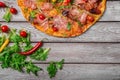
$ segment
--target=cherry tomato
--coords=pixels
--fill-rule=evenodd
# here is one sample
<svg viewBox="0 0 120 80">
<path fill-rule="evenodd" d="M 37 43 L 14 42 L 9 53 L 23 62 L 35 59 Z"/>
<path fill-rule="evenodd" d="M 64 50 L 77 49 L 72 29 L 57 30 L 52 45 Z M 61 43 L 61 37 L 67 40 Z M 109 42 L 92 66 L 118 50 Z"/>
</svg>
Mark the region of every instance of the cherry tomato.
<svg viewBox="0 0 120 80">
<path fill-rule="evenodd" d="M 2 2 L 0 2 L 0 7 L 6 7 L 6 4 Z"/>
<path fill-rule="evenodd" d="M 93 22 L 94 21 L 94 17 L 92 16 L 88 16 L 87 19 L 88 21 Z"/>
<path fill-rule="evenodd" d="M 9 30 L 9 27 L 6 25 L 5 25 L 1 26 L 1 28 L 2 32 L 6 32 L 6 34 Z"/>
<path fill-rule="evenodd" d="M 69 4 L 71 0 L 65 0 L 64 3 L 64 5 L 68 5 Z"/>
<path fill-rule="evenodd" d="M 96 14 L 101 14 L 101 10 L 97 9 L 96 10 Z"/>
<path fill-rule="evenodd" d="M 71 0 L 65 0 L 65 2 L 70 3 Z"/>
<path fill-rule="evenodd" d="M 54 26 L 52 28 L 54 32 L 58 32 L 58 28 Z"/>
<path fill-rule="evenodd" d="M 27 32 L 22 30 L 21 32 L 20 30 L 20 36 L 25 38 L 26 36 L 27 38 Z"/>
<path fill-rule="evenodd" d="M 17 12 L 16 8 L 10 8 L 10 12 L 13 14 L 17 14 Z"/>
<path fill-rule="evenodd" d="M 43 14 L 39 14 L 39 19 L 44 20 L 46 18 Z"/>
</svg>

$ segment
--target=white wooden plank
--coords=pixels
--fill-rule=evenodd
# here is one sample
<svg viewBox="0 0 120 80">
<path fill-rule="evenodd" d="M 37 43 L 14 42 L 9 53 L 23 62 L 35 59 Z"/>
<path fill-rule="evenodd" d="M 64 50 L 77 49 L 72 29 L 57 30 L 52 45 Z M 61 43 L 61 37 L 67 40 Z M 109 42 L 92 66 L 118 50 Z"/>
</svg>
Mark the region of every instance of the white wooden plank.
<svg viewBox="0 0 120 80">
<path fill-rule="evenodd" d="M 120 9 L 120 1 L 107 1 L 107 9 L 103 17 L 101 17 L 103 18 L 99 20 L 101 21 L 120 21 L 120 15 L 119 17 Z M 13 16 L 12 22 L 13 21 L 25 21 L 24 16 L 23 18 L 21 11 L 20 13 L 20 9 L 17 4 L 17 0 L 0 0 L 1 1 L 5 2 L 6 4 L 10 6 L 15 6 L 13 7 L 17 8 L 18 12 L 18 15 Z M 0 13 L 1 17 L 0 15 L 0 21 L 3 21 L 2 17 L 4 13 L 5 13 L 3 9 L 0 8 Z"/>
<path fill-rule="evenodd" d="M 120 63 L 120 44 L 118 43 L 47 43 L 46 42 L 45 47 L 50 47 L 51 49 L 51 51 L 49 57 L 47 61 L 58 60 L 58 61 L 62 59 L 66 59 L 64 60 L 69 63 L 69 62 L 76 63 Z"/>
<path fill-rule="evenodd" d="M 93 26 L 87 31 L 84 33 L 83 34 L 83 35 L 73 38 L 60 38 L 49 36 L 39 31 L 32 26 L 28 23 L 24 22 L 12 22 L 7 24 L 8 23 L 1 22 L 1 24 L 6 24 L 8 25 L 12 28 L 17 28 L 18 30 L 22 29 L 26 29 L 31 32 L 32 37 L 31 40 L 34 41 L 39 41 L 43 38 L 47 38 L 49 39 L 45 42 L 120 42 L 120 22 L 99 22 Z"/>
<path fill-rule="evenodd" d="M 50 50 L 48 58 L 46 62 L 55 61 L 60 61 L 61 59 L 65 59 L 65 62 L 68 63 L 120 63 L 120 43 L 44 43 L 44 46 L 42 47 L 47 48 L 51 48 L 51 52 Z M 33 61 L 39 63 L 37 62 L 43 63 L 45 62 L 37 61 L 33 60 Z M 37 43 L 32 44 L 34 45 Z"/>
<path fill-rule="evenodd" d="M 55 78 L 51 79 L 49 78 L 47 73 L 46 70 L 46 66 L 48 65 L 44 64 L 40 64 L 39 67 L 40 65 L 43 69 L 44 68 L 45 71 L 43 72 L 39 72 L 39 77 L 35 77 L 34 75 L 31 75 L 20 73 L 16 71 L 9 69 L 4 69 L 4 70 L 0 68 L 0 80 L 120 80 L 120 65 L 118 64 L 113 64 L 115 65 L 111 64 L 104 65 L 102 64 L 65 64 L 64 68 L 63 69 L 63 70 L 58 72 Z"/>
</svg>

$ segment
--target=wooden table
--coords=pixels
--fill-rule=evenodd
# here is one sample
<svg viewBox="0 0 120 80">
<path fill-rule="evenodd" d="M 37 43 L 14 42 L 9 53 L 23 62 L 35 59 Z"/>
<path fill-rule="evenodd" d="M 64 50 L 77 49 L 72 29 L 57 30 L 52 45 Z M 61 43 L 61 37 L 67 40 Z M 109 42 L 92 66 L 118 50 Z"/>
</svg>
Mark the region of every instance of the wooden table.
<svg viewBox="0 0 120 80">
<path fill-rule="evenodd" d="M 65 63 L 64 68 L 62 71 L 59 71 L 55 78 L 51 79 L 54 80 L 120 80 L 120 1 L 118 0 L 108 0 L 107 3 L 107 9 L 104 15 L 94 26 L 90 28 L 87 32 L 80 36 L 75 38 L 58 38 L 49 36 L 35 29 L 25 20 L 20 11 L 20 9 L 17 5 L 17 0 L 0 0 L 1 1 L 6 1 L 4 2 L 10 6 L 13 6 L 17 8 L 19 12 L 18 15 L 13 16 L 12 21 L 13 22 L 8 23 L 4 22 L 4 20 L 2 18 L 4 11 L 3 9 L 0 9 L 0 23 L 9 25 L 10 27 L 20 29 L 24 28 L 32 32 L 32 40 L 33 44 L 43 38 L 48 38 L 49 40 L 45 43 L 44 47 L 51 47 L 51 49 L 49 57 L 46 63 L 40 62 L 34 62 L 35 64 L 40 66 L 45 69 L 48 64 L 49 61 L 58 61 L 64 58 L 65 59 Z M 47 72 L 41 72 L 39 73 L 39 77 L 35 77 L 35 76 L 31 74 L 31 75 L 20 73 L 16 71 L 9 69 L 4 69 L 4 70 L 0 68 L 0 80 L 51 80 L 48 76 Z"/>
</svg>

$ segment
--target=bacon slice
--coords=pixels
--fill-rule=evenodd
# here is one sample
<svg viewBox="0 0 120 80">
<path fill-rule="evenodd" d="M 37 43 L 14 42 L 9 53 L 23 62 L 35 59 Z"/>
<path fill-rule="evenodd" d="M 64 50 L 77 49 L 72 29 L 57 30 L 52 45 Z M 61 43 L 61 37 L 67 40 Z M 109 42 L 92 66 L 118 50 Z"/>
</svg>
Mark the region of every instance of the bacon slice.
<svg viewBox="0 0 120 80">
<path fill-rule="evenodd" d="M 87 0 L 75 0 L 75 4 L 82 4 L 87 2 Z"/>
<path fill-rule="evenodd" d="M 85 12 L 84 12 L 79 19 L 79 21 L 83 24 L 85 24 L 86 23 L 88 14 Z"/>
<path fill-rule="evenodd" d="M 49 10 L 53 9 L 53 5 L 50 3 L 44 3 L 42 4 L 44 5 L 40 6 L 41 10 Z"/>
<path fill-rule="evenodd" d="M 36 9 L 37 7 L 35 1 L 36 0 L 24 0 L 24 6 L 25 6 L 32 9 Z"/>
<path fill-rule="evenodd" d="M 54 26 L 58 28 L 60 31 L 60 29 L 64 29 L 67 30 L 67 28 L 68 20 L 59 15 L 55 17 L 54 16 L 54 21 L 53 22 Z"/>
</svg>

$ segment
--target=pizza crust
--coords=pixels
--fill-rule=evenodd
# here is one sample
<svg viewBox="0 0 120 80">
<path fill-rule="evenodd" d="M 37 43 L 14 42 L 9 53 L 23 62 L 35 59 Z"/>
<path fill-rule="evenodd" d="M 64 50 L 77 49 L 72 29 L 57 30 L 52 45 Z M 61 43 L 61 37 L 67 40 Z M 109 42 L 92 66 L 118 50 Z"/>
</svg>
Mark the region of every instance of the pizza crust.
<svg viewBox="0 0 120 80">
<path fill-rule="evenodd" d="M 100 3 L 101 14 L 97 15 L 93 15 L 95 16 L 95 18 L 94 22 L 90 23 L 87 24 L 82 27 L 78 27 L 80 26 L 77 24 L 78 23 L 74 21 L 74 22 L 70 31 L 65 30 L 61 30 L 57 32 L 54 32 L 52 29 L 52 28 L 47 29 L 49 30 L 44 30 L 44 28 L 38 24 L 35 24 L 31 23 L 35 28 L 49 35 L 57 37 L 64 37 L 65 38 L 79 36 L 80 35 L 89 29 L 92 25 L 96 23 L 97 20 L 98 22 L 98 20 L 103 14 L 105 10 L 106 6 L 106 0 L 103 0 L 101 4 Z M 24 5 L 23 0 L 18 0 L 18 4 L 20 7 L 22 11 L 23 16 L 27 19 L 28 23 L 29 21 L 29 16 L 30 14 L 29 15 L 30 11 L 32 11 L 29 7 L 27 12 L 26 10 L 25 12 L 26 7 Z"/>
</svg>

